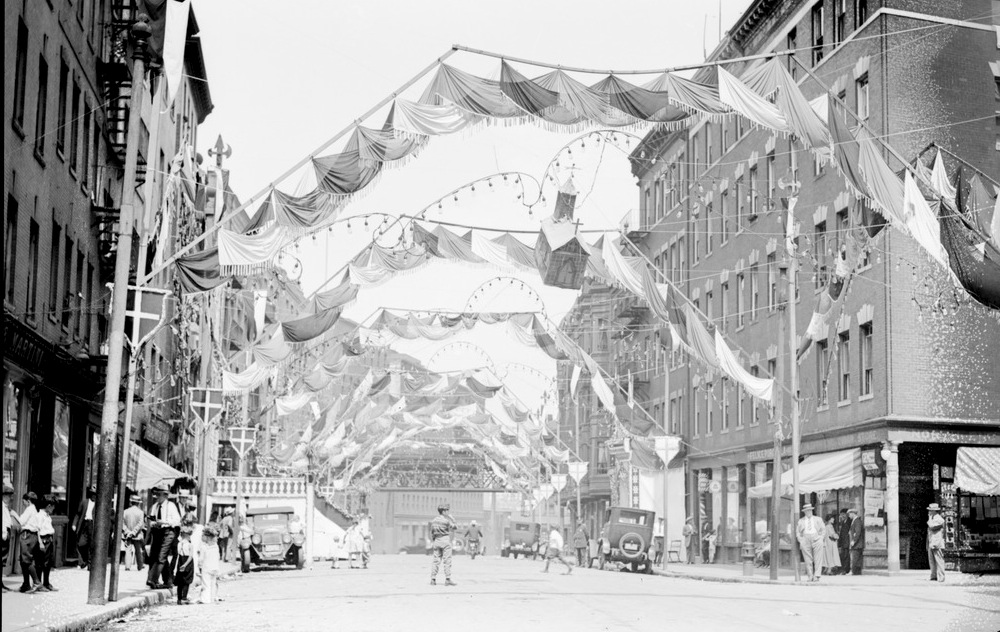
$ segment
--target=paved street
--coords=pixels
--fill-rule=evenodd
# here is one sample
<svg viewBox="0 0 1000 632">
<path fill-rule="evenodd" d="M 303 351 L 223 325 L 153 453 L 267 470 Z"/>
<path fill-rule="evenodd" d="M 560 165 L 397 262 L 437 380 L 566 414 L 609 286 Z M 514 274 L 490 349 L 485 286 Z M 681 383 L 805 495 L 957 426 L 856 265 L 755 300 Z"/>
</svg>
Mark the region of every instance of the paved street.
<svg viewBox="0 0 1000 632">
<path fill-rule="evenodd" d="M 580 569 L 565 577 L 561 568 L 553 567 L 548 575 L 541 574 L 541 562 L 493 558 L 455 558 L 455 579 L 459 585 L 453 588 L 428 585 L 430 557 L 416 556 L 376 556 L 369 570 L 330 569 L 323 563 L 310 570 L 261 570 L 222 585 L 223 602 L 214 606 L 160 606 L 103 628 L 104 632 L 144 630 L 232 630 L 236 620 L 241 631 L 280 629 L 284 631 L 330 629 L 358 631 L 474 629 L 478 632 L 528 630 L 614 631 L 664 629 L 673 631 L 788 630 L 844 630 L 915 631 L 994 632 L 1000 628 L 1000 593 L 995 586 L 847 587 L 803 586 L 732 584 Z"/>
</svg>

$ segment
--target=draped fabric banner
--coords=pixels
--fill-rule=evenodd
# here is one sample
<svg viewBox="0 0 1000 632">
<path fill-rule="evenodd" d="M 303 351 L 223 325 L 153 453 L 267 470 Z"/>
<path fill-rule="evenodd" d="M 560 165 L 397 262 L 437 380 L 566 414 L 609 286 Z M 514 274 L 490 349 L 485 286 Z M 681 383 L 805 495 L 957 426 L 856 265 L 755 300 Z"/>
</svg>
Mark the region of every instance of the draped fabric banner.
<svg viewBox="0 0 1000 632">
<path fill-rule="evenodd" d="M 306 317 L 282 323 L 281 328 L 285 341 L 292 343 L 299 343 L 309 341 L 322 335 L 332 328 L 340 318 L 341 312 L 340 308 L 330 308 Z"/>
<path fill-rule="evenodd" d="M 205 292 L 229 282 L 232 277 L 221 273 L 219 252 L 218 248 L 210 248 L 192 253 L 179 258 L 175 263 L 175 268 L 177 272 L 177 278 L 182 288 L 184 293 L 194 293 Z"/>
<path fill-rule="evenodd" d="M 743 368 L 725 342 L 717 328 L 715 334 L 715 351 L 721 370 L 739 384 L 752 396 L 767 402 L 772 400 L 774 380 L 755 377 Z"/>
<path fill-rule="evenodd" d="M 276 224 L 272 224 L 259 233 L 252 235 L 245 235 L 222 228 L 217 232 L 219 259 L 222 273 L 246 275 L 256 273 L 270 268 L 281 249 L 289 241 L 286 230 Z"/>
<path fill-rule="evenodd" d="M 254 362 L 241 373 L 236 373 L 225 370 L 223 372 L 223 391 L 227 393 L 238 393 L 253 390 L 262 384 L 271 374 L 269 367 L 262 366 L 255 362 Z"/>
<path fill-rule="evenodd" d="M 315 396 L 311 393 L 299 393 L 280 397 L 275 400 L 276 411 L 279 416 L 289 415 L 307 405 Z"/>
</svg>

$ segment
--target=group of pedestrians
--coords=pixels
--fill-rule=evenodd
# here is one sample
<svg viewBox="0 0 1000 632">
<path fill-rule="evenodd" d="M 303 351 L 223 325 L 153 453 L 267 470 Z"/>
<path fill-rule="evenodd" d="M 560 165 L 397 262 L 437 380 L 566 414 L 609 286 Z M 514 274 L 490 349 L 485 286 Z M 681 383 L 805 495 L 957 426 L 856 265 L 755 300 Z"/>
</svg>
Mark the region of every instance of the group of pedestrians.
<svg viewBox="0 0 1000 632">
<path fill-rule="evenodd" d="M 19 537 L 20 552 L 19 557 L 23 578 L 23 582 L 19 589 L 21 593 L 52 592 L 57 590 L 50 581 L 50 573 L 55 564 L 54 536 L 55 532 L 52 519 L 58 498 L 52 494 L 45 494 L 40 500 L 34 491 L 23 494 L 23 511 L 16 516 L 20 526 Z M 12 547 L 13 520 L 11 507 L 14 491 L 12 487 L 5 483 L 3 491 L 3 558 L 5 561 Z M 4 584 L 2 592 L 8 592 L 8 588 Z"/>
<path fill-rule="evenodd" d="M 367 569 L 371 559 L 371 544 L 372 538 L 370 526 L 370 518 L 367 514 L 363 516 L 351 518 L 350 523 L 344 534 L 343 548 L 347 556 L 349 568 Z M 340 540 L 335 538 L 331 569 L 337 569 L 340 556 Z"/>
</svg>

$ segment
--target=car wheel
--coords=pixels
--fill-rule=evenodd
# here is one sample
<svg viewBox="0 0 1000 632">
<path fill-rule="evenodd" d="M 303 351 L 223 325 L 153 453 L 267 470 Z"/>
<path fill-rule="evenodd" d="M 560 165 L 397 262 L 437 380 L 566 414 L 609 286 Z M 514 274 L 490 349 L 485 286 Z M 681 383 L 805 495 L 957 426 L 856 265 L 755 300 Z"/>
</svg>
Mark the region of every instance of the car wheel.
<svg viewBox="0 0 1000 632">
<path fill-rule="evenodd" d="M 250 573 L 251 555 L 249 549 L 242 550 L 241 561 L 241 571 L 244 573 Z"/>
<path fill-rule="evenodd" d="M 600 570 L 604 570 L 606 562 L 606 560 L 605 556 L 602 551 L 598 558 L 598 567 Z"/>
<path fill-rule="evenodd" d="M 300 547 L 297 552 L 295 567 L 300 570 L 304 568 L 306 560 L 306 556 L 304 548 Z"/>
</svg>

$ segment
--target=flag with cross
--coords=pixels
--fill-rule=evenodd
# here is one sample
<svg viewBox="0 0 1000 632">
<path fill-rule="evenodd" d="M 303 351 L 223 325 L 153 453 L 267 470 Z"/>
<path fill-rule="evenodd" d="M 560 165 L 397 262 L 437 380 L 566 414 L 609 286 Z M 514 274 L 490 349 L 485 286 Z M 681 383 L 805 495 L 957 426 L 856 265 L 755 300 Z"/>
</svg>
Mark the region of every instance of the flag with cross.
<svg viewBox="0 0 1000 632">
<path fill-rule="evenodd" d="M 223 392 L 221 388 L 203 388 L 193 387 L 189 389 L 191 395 L 190 406 L 198 418 L 206 425 L 211 424 L 222 411 L 224 407 Z"/>
<path fill-rule="evenodd" d="M 231 427 L 229 430 L 229 440 L 231 445 L 242 461 L 256 441 L 257 428 L 253 427 Z"/>
<path fill-rule="evenodd" d="M 125 331 L 128 342 L 132 349 L 137 349 L 152 337 L 161 326 L 166 322 L 168 315 L 168 307 L 167 298 L 173 294 L 168 290 L 146 287 L 128 286 Z"/>
</svg>

